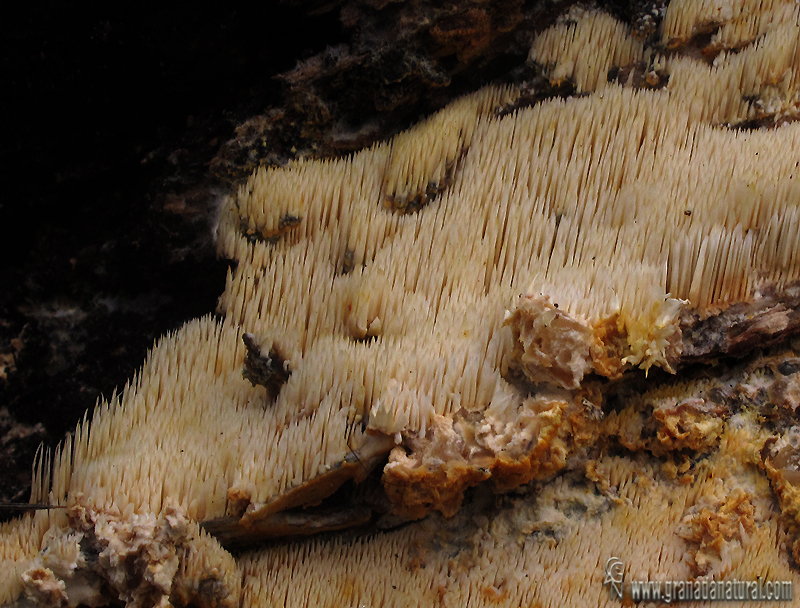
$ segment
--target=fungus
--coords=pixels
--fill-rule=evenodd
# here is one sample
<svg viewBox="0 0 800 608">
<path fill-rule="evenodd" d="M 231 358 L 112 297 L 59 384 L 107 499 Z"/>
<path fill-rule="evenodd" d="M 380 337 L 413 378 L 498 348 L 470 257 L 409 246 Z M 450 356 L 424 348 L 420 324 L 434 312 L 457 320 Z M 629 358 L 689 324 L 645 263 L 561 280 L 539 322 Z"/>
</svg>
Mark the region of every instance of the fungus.
<svg viewBox="0 0 800 608">
<path fill-rule="evenodd" d="M 123 393 L 97 406 L 53 455 L 39 458 L 32 500 L 67 506 L 66 511 L 36 512 L 0 528 L 0 604 L 97 605 L 106 600 L 139 605 L 405 605 L 429 598 L 447 604 L 550 602 L 568 589 L 577 606 L 605 596 L 599 565 L 610 555 L 630 556 L 630 577 L 643 579 L 652 565 L 663 578 L 687 579 L 693 574 L 683 556 L 692 554 L 695 571 L 751 581 L 759 576 L 798 580 L 780 546 L 789 536 L 770 497 L 772 481 L 785 516 L 798 504 L 780 476 L 787 453 L 757 459 L 770 434 L 739 396 L 769 394 L 768 367 L 733 369 L 748 380 L 671 379 L 689 368 L 785 342 L 800 329 L 800 17 L 794 3 L 777 2 L 755 8 L 746 3 L 684 3 L 674 1 L 659 31 L 666 54 L 635 40 L 626 26 L 595 10 L 578 10 L 535 40 L 530 56 L 556 83 L 571 78 L 581 95 L 517 108 L 518 88 L 493 86 L 463 98 L 403 134 L 346 158 L 259 169 L 227 204 L 219 224 L 219 253 L 235 261 L 219 306 L 224 319 L 201 318 L 159 341 Z M 400 521 L 423 520 L 400 529 L 279 545 L 235 559 L 222 547 L 363 525 L 374 518 L 382 529 Z M 644 88 L 636 78 L 608 78 L 608 70 L 638 66 L 665 86 Z M 691 48 L 692 37 L 713 27 L 713 60 Z M 602 453 L 613 441 L 643 457 Z M 769 365 L 788 365 L 798 354 L 775 352 Z M 379 475 L 380 492 L 364 482 Z M 474 486 L 467 512 L 461 505 Z"/>
<path fill-rule="evenodd" d="M 404 606 L 408 605 L 557 606 L 618 605 L 619 600 L 610 598 L 603 566 L 611 556 L 619 556 L 624 564 L 625 601 L 630 601 L 631 580 L 693 581 L 697 574 L 694 558 L 704 566 L 708 580 L 739 581 L 786 580 L 796 588 L 800 575 L 779 552 L 789 535 L 771 498 L 768 481 L 743 459 L 762 432 L 755 420 L 743 418 L 738 429 L 729 427 L 716 454 L 696 467 L 697 480 L 691 485 L 665 480 L 653 466 L 629 458 L 605 456 L 592 465 L 596 482 L 581 483 L 567 475 L 555 479 L 532 495 L 507 497 L 500 505 L 476 506 L 447 520 L 437 514 L 396 531 L 328 540 L 312 539 L 243 555 L 240 561 L 243 574 L 243 606 L 300 605 Z"/>
</svg>

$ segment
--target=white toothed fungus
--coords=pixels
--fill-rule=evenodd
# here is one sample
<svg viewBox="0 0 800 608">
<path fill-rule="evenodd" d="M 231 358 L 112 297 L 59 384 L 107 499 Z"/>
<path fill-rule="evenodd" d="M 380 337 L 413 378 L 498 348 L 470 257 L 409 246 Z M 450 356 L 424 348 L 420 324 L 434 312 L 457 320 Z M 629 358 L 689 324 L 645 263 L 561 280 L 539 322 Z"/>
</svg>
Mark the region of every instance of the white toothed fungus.
<svg viewBox="0 0 800 608">
<path fill-rule="evenodd" d="M 228 202 L 219 225 L 219 251 L 235 262 L 219 305 L 224 319 L 201 318 L 160 340 L 126 390 L 95 408 L 51 459 L 40 460 L 33 499 L 69 507 L 25 516 L 0 528 L 0 605 L 97 605 L 105 600 L 134 606 L 199 605 L 599 605 L 609 598 L 601 566 L 612 553 L 627 558 L 631 577 L 688 578 L 692 573 L 683 555 L 693 541 L 695 563 L 724 577 L 798 579 L 779 555 L 783 534 L 774 508 L 762 505 L 769 482 L 753 468 L 726 482 L 741 499 L 729 518 L 708 525 L 743 526 L 719 536 L 703 527 L 708 509 L 728 503 L 696 498 L 742 442 L 761 437 L 753 424 L 725 436 L 702 409 L 661 410 L 671 449 L 684 449 L 681 424 L 707 424 L 721 450 L 696 488 L 661 479 L 652 465 L 606 456 L 594 467 L 597 485 L 609 491 L 607 510 L 585 507 L 596 517 L 531 515 L 529 520 L 473 518 L 469 552 L 449 545 L 456 536 L 431 534 L 430 519 L 395 532 L 274 547 L 236 560 L 197 525 L 215 523 L 253 531 L 283 510 L 319 505 L 348 479 L 359 481 L 388 458 L 382 480 L 394 514 L 416 519 L 437 510 L 454 517 L 470 485 L 505 491 L 539 478 L 546 497 L 564 482 L 553 476 L 607 432 L 634 446 L 651 446 L 635 416 L 602 428 L 604 383 L 637 369 L 679 371 L 681 363 L 773 341 L 796 330 L 800 252 L 800 82 L 800 10 L 794 2 L 672 1 L 659 33 L 670 54 L 634 40 L 626 26 L 596 10 L 582 10 L 538 36 L 529 55 L 556 81 L 572 79 L 581 95 L 522 107 L 516 87 L 493 87 L 465 97 L 392 140 L 343 158 L 259 169 Z M 252 334 L 251 357 L 277 352 L 259 362 L 265 368 L 280 360 L 279 382 L 268 388 L 244 380 L 245 333 Z M 630 67 L 661 75 L 651 91 L 608 79 L 609 70 Z M 693 52 L 692 37 L 718 27 L 705 54 Z M 709 539 L 724 539 L 719 552 L 698 547 Z M 736 319 L 740 333 L 725 333 L 724 319 Z"/>
</svg>

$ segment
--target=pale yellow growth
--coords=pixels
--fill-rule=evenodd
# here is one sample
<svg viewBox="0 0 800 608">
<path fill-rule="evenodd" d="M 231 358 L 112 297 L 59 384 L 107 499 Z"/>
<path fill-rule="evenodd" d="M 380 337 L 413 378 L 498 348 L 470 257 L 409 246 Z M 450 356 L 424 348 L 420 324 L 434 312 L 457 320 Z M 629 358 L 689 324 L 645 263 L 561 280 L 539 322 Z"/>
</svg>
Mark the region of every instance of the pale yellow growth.
<svg viewBox="0 0 800 608">
<path fill-rule="evenodd" d="M 123 396 L 99 407 L 55 458 L 55 496 L 83 494 L 99 507 L 117 506 L 124 511 L 158 511 L 167 496 L 200 520 L 224 515 L 228 493 L 234 491 L 259 505 L 337 465 L 361 440 L 357 434 L 347 442 L 349 422 L 371 412 L 370 428 L 390 434 L 423 434 L 435 415 L 448 416 L 459 409 L 484 410 L 496 395 L 514 394 L 501 377 L 512 343 L 503 318 L 520 294 L 545 293 L 566 312 L 593 323 L 619 312 L 630 334 L 629 364 L 649 367 L 663 358 L 665 328 L 674 320 L 680 299 L 700 308 L 748 298 L 761 282 L 787 283 L 800 277 L 800 191 L 796 150 L 800 149 L 800 122 L 772 131 L 732 131 L 709 125 L 686 109 L 707 103 L 701 90 L 692 102 L 685 90 L 676 104 L 671 90 L 638 91 L 612 85 L 601 96 L 549 101 L 497 118 L 489 108 L 514 99 L 510 91 L 486 91 L 459 103 L 454 119 L 446 111 L 400 138 L 399 150 L 390 142 L 341 160 L 298 162 L 286 169 L 262 169 L 251 178 L 225 212 L 220 229 L 220 250 L 237 261 L 220 303 L 226 321 L 197 320 L 161 342 Z M 384 206 L 387 184 L 406 194 L 442 175 L 440 165 L 428 161 L 397 173 L 388 171 L 417 141 L 422 159 L 429 150 L 432 124 L 461 125 L 448 154 L 463 154 L 450 186 L 434 201 L 413 214 L 400 214 Z M 292 372 L 274 404 L 263 404 L 265 392 L 241 379 L 242 329 L 279 348 Z M 257 233 L 269 234 L 287 213 L 301 220 L 276 242 L 247 240 L 241 219 Z M 763 52 L 754 47 L 739 54 L 746 58 Z"/>
<path fill-rule="evenodd" d="M 570 80 L 575 84 L 577 93 L 603 90 L 607 85 L 607 72 L 613 67 L 627 66 L 644 59 L 644 45 L 632 37 L 630 28 L 609 15 L 598 10 L 586 10 L 576 6 L 562 18 L 564 22 L 550 28 L 537 37 L 531 49 L 529 58 L 548 67 L 549 78 L 555 82 Z"/>
<path fill-rule="evenodd" d="M 734 48 L 748 44 L 774 27 L 796 18 L 796 2 L 792 0 L 677 0 L 670 2 L 660 28 L 662 42 L 668 46 L 676 46 L 684 44 L 697 34 L 711 32 L 720 27 L 712 39 L 713 45 L 725 48 Z"/>
<path fill-rule="evenodd" d="M 459 411 L 513 413 L 526 396 L 505 380 L 515 336 L 504 322 L 522 297 L 544 297 L 587 328 L 615 317 L 626 332 L 626 366 L 668 366 L 678 314 L 686 306 L 704 311 L 751 298 L 763 284 L 784 285 L 800 278 L 800 121 L 773 130 L 737 131 L 720 125 L 748 118 L 753 110 L 741 97 L 775 89 L 790 97 L 797 91 L 800 27 L 795 20 L 765 26 L 762 39 L 734 55 L 719 55 L 715 67 L 689 57 L 647 57 L 671 74 L 667 87 L 650 92 L 606 83 L 607 68 L 645 57 L 624 28 L 599 12 L 581 14 L 576 25 L 559 25 L 542 35 L 533 55 L 546 62 L 575 56 L 576 66 L 562 71 L 591 96 L 555 99 L 507 112 L 518 96 L 514 89 L 487 89 L 464 99 L 393 140 L 343 159 L 299 162 L 256 172 L 224 209 L 219 230 L 219 252 L 236 261 L 219 304 L 225 320 L 205 318 L 191 322 L 156 344 L 140 372 L 120 395 L 98 405 L 57 452 L 38 472 L 33 499 L 116 511 L 122 519 L 163 512 L 169 502 L 195 522 L 217 518 L 249 504 L 249 513 L 337 467 L 371 440 L 354 421 L 368 420 L 368 430 L 406 442 Z M 626 520 L 631 512 L 611 511 L 567 543 L 514 554 L 513 571 L 531 572 L 541 598 L 560 587 L 599 598 L 607 593 L 597 579 L 585 578 L 586 564 L 600 577 L 600 547 L 625 550 L 624 529 L 645 546 L 640 564 L 664 563 L 663 575 L 683 574 L 678 543 L 654 531 L 649 518 Z M 301 574 L 300 550 L 358 577 L 357 568 L 339 555 L 375 560 L 376 568 L 393 568 L 377 540 L 361 546 L 284 548 L 255 559 L 245 570 L 271 569 L 272 554 L 296 564 L 295 580 L 314 587 L 324 579 Z M 291 374 L 273 402 L 242 378 L 244 331 L 281 353 Z M 45 529 L 57 525 L 39 514 L 0 529 L 0 557 L 18 570 L 40 548 Z M 488 580 L 498 581 L 507 549 L 498 546 L 459 584 L 446 583 L 446 598 L 473 593 Z M 10 568 L 0 569 L 0 604 L 18 596 L 21 588 Z M 664 494 L 654 493 L 644 513 L 663 513 L 665 527 L 677 515 Z M 584 67 L 578 43 L 609 50 Z M 288 588 L 286 581 L 246 592 L 258 595 Z M 777 537 L 773 521 L 753 543 Z M 628 483 L 625 496 L 636 504 L 644 499 Z M 761 572 L 748 555 L 742 576 Z M 572 570 L 562 565 L 590 551 Z M 688 32 L 703 20 L 693 16 Z"/>
<path fill-rule="evenodd" d="M 738 52 L 722 52 L 709 67 L 698 59 L 682 56 L 665 60 L 665 69 L 670 75 L 669 89 L 679 104 L 684 100 L 693 120 L 722 124 L 753 120 L 765 115 L 788 116 L 800 116 L 800 36 L 798 36 L 800 9 L 795 5 L 793 16 L 783 23 L 777 24 L 745 50 Z"/>
<path fill-rule="evenodd" d="M 751 420 L 724 435 L 720 452 L 698 469 L 694 483 L 664 480 L 657 467 L 632 463 L 629 459 L 607 457 L 597 463 L 597 474 L 612 489 L 611 505 L 595 515 L 589 512 L 570 522 L 568 512 L 571 505 L 592 504 L 592 489 L 570 492 L 563 480 L 552 481 L 541 494 L 540 505 L 536 506 L 536 494 L 495 513 L 493 520 L 478 519 L 478 526 L 452 527 L 425 521 L 394 531 L 354 539 L 316 540 L 267 549 L 244 557 L 239 563 L 243 574 L 242 607 L 287 606 L 406 606 L 411 605 L 584 607 L 621 605 L 604 584 L 606 560 L 617 555 L 624 563 L 627 600 L 631 580 L 674 581 L 695 579 L 685 555 L 692 547 L 678 534 L 686 517 L 697 507 L 717 503 L 734 492 L 744 492 L 754 509 L 755 532 L 742 534 L 725 543 L 707 576 L 726 581 L 791 580 L 796 598 L 800 577 L 782 556 L 787 533 L 775 504 L 769 498 L 769 483 L 750 463 L 750 449 L 764 439 Z M 554 538 L 534 532 L 555 530 Z M 553 494 L 556 500 L 548 504 L 547 495 Z M 769 605 L 751 601 L 754 606 Z"/>
<path fill-rule="evenodd" d="M 604 13 L 573 8 L 568 22 L 551 27 L 535 40 L 529 59 L 543 66 L 548 77 L 556 84 L 569 79 L 579 92 L 604 91 L 609 85 L 608 76 L 610 68 L 632 66 L 654 75 L 657 69 L 669 76 L 665 90 L 670 93 L 672 108 L 682 107 L 691 121 L 717 125 L 742 122 L 771 116 L 775 119 L 800 116 L 800 9 L 796 2 L 729 2 L 725 0 L 702 2 L 677 0 L 669 5 L 662 27 L 664 42 L 668 44 L 684 44 L 693 33 L 703 32 L 723 24 L 710 48 L 719 53 L 710 65 L 696 54 L 659 55 L 632 37 L 629 29 Z"/>
<path fill-rule="evenodd" d="M 44 537 L 49 528 L 58 526 L 63 520 L 57 511 L 39 511 L 8 523 L 0 524 L 0 605 L 6 605 L 16 600 L 22 593 L 24 586 L 21 576 L 37 556 L 41 548 Z"/>
<path fill-rule="evenodd" d="M 514 101 L 517 95 L 513 89 L 489 88 L 458 100 L 450 105 L 447 112 L 441 112 L 429 118 L 408 131 L 400 134 L 392 140 L 385 170 L 383 195 L 393 201 L 402 204 L 431 188 L 435 190 L 444 186 L 448 176 L 455 171 L 458 159 L 471 145 L 475 129 L 478 123 L 476 119 L 492 115 L 496 109 Z"/>
</svg>

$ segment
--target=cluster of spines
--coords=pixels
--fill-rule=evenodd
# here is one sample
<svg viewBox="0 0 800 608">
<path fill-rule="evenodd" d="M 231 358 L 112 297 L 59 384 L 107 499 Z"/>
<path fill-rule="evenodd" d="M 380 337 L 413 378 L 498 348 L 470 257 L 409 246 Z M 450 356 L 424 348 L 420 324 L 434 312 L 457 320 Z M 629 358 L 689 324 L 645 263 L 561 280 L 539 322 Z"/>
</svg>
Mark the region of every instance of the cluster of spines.
<svg viewBox="0 0 800 608">
<path fill-rule="evenodd" d="M 470 606 L 508 606 L 531 605 L 554 606 L 617 605 L 603 581 L 607 559 L 617 555 L 624 561 L 627 598 L 631 580 L 686 580 L 694 578 L 685 560 L 690 546 L 674 532 L 694 506 L 728 491 L 766 491 L 766 480 L 742 461 L 743 450 L 753 438 L 748 428 L 724 434 L 721 453 L 696 469 L 694 484 L 669 483 L 654 466 L 620 457 L 606 457 L 594 463 L 594 474 L 609 491 L 610 508 L 572 520 L 563 512 L 575 495 L 568 478 L 554 479 L 545 489 L 493 514 L 493 520 L 474 527 L 436 522 L 418 522 L 394 532 L 292 543 L 245 555 L 240 562 L 243 583 L 242 606 L 357 605 L 404 606 L 410 603 Z M 760 576 L 798 583 L 797 574 L 786 564 L 775 564 L 786 535 L 773 503 L 752 498 L 760 523 L 755 533 L 721 550 L 720 568 L 725 580 L 756 580 Z M 563 508 L 548 508 L 547 495 Z M 587 499 L 593 494 L 590 486 L 583 490 Z"/>
<path fill-rule="evenodd" d="M 630 27 L 602 11 L 577 8 L 566 15 L 564 22 L 551 27 L 536 38 L 530 52 L 530 59 L 549 68 L 548 72 L 551 80 L 556 82 L 570 80 L 575 86 L 577 93 L 604 89 L 607 85 L 607 75 L 611 68 L 631 65 L 644 59 L 644 44 L 632 36 Z M 582 60 L 588 56 L 592 57 L 591 61 Z"/>
<path fill-rule="evenodd" d="M 714 25 L 718 29 L 712 39 L 712 45 L 736 48 L 749 44 L 774 27 L 784 22 L 793 15 L 796 4 L 790 0 L 734 0 L 730 1 L 708 0 L 676 0 L 675 5 L 671 4 L 661 26 L 661 42 L 668 47 L 678 47 L 687 43 L 696 35 L 710 31 Z"/>
<path fill-rule="evenodd" d="M 796 127 L 773 134 L 729 132 L 698 123 L 669 103 L 669 92 L 640 92 L 608 86 L 603 97 L 546 102 L 497 119 L 473 100 L 462 103 L 454 118 L 431 119 L 431 126 L 449 120 L 459 123 L 452 150 L 466 150 L 451 181 L 435 202 L 407 216 L 383 205 L 387 186 L 407 193 L 436 178 L 441 165 L 432 161 L 391 169 L 400 156 L 413 158 L 412 140 L 424 158 L 428 139 L 407 137 L 397 151 L 388 143 L 345 159 L 317 163 L 306 161 L 282 170 L 262 170 L 243 187 L 221 228 L 221 249 L 238 260 L 220 304 L 229 324 L 255 333 L 265 345 L 276 344 L 294 371 L 275 404 L 254 413 L 241 404 L 233 409 L 260 419 L 244 431 L 249 443 L 269 446 L 248 451 L 219 449 L 240 459 L 238 464 L 192 465 L 225 482 L 209 482 L 216 506 L 225 486 L 245 488 L 262 502 L 336 465 L 352 448 L 344 439 L 355 408 L 360 416 L 391 410 L 395 419 L 383 429 L 424 430 L 433 414 L 447 415 L 462 406 L 479 409 L 488 405 L 497 385 L 509 338 L 502 328 L 502 313 L 520 293 L 547 292 L 564 310 L 596 320 L 622 309 L 631 318 L 646 317 L 667 292 L 701 307 L 748 297 L 758 273 L 785 282 L 797 276 L 797 189 L 789 157 L 775 145 L 776 135 L 788 150 L 798 147 Z M 111 487 L 139 487 L 131 480 L 106 479 L 107 465 L 89 464 L 105 451 L 120 418 L 132 420 L 127 429 L 156 423 L 155 403 L 165 411 L 211 406 L 213 399 L 196 393 L 223 370 L 234 374 L 242 348 L 229 346 L 236 331 L 221 345 L 217 329 L 181 338 L 180 342 L 212 341 L 203 363 L 171 337 L 159 348 L 133 385 L 123 395 L 119 405 L 98 412 L 91 433 L 98 437 L 82 456 L 85 429 L 80 429 L 73 457 L 81 476 L 98 475 Z M 242 213 L 257 234 L 270 236 L 288 214 L 301 220 L 277 239 L 251 239 L 242 231 Z M 147 463 L 133 471 L 119 466 L 133 477 L 166 475 L 171 466 Z M 143 486 L 125 500 L 153 508 Z M 353 388 L 363 383 L 373 388 L 353 407 Z M 744 199 L 750 190 L 755 194 L 734 215 L 730 201 Z M 180 494 L 198 491 L 177 481 L 168 485 Z M 395 396 L 381 395 L 392 379 L 401 387 Z M 57 478 L 64 480 L 71 465 L 62 457 Z M 254 393 L 241 388 L 238 399 L 252 402 Z M 198 513 L 218 512 L 220 508 L 196 507 Z M 507 99 L 507 93 L 479 98 Z"/>
</svg>

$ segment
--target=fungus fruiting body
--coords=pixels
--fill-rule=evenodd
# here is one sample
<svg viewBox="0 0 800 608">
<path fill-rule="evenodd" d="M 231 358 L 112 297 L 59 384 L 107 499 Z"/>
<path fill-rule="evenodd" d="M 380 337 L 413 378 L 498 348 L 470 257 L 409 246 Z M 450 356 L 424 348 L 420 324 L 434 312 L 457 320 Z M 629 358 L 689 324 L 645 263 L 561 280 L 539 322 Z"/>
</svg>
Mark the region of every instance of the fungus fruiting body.
<svg viewBox="0 0 800 608">
<path fill-rule="evenodd" d="M 219 253 L 235 261 L 220 303 L 221 320 L 203 317 L 161 340 L 125 391 L 96 407 L 52 457 L 39 459 L 32 501 L 66 505 L 66 511 L 38 511 L 0 529 L 0 604 L 99 605 L 110 599 L 132 605 L 404 605 L 430 595 L 449 605 L 551 603 L 558 587 L 578 606 L 607 598 L 598 564 L 614 551 L 671 579 L 703 575 L 797 579 L 784 546 L 799 523 L 789 438 L 763 449 L 772 433 L 785 434 L 798 401 L 794 375 L 768 372 L 794 360 L 786 341 L 800 330 L 800 33 L 800 15 L 794 3 L 710 5 L 675 1 L 668 8 L 656 46 L 635 40 L 624 25 L 596 10 L 576 9 L 536 39 L 529 55 L 555 83 L 570 79 L 579 95 L 523 106 L 517 86 L 490 87 L 461 99 L 404 133 L 346 158 L 261 169 L 228 201 L 219 225 Z M 236 559 L 222 546 L 364 525 L 377 519 L 382 530 L 273 547 Z M 717 382 L 696 372 L 697 366 L 772 345 L 759 364 L 734 366 Z M 691 38 L 714 23 L 719 28 L 699 54 Z M 333 592 L 315 581 L 314 568 L 337 573 Z M 380 475 L 380 497 L 357 490 Z M 384 529 L 409 519 L 421 521 L 396 531 Z"/>
</svg>

